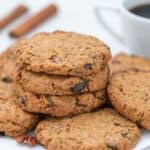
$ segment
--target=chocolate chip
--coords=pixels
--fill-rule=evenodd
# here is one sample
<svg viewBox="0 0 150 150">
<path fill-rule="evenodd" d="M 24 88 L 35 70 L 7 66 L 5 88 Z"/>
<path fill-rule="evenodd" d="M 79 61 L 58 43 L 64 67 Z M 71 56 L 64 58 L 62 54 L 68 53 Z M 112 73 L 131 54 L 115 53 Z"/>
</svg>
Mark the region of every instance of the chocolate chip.
<svg viewBox="0 0 150 150">
<path fill-rule="evenodd" d="M 134 122 L 137 124 L 140 125 L 142 121 L 140 119 Z"/>
<path fill-rule="evenodd" d="M 138 72 L 141 71 L 137 68 L 133 67 L 132 69 L 134 72 Z"/>
<path fill-rule="evenodd" d="M 2 81 L 6 83 L 11 83 L 12 82 L 12 78 L 11 78 L 8 76 L 4 77 L 3 76 Z"/>
<path fill-rule="evenodd" d="M 40 99 L 40 95 L 39 94 L 35 94 L 35 96 L 38 98 L 36 99 Z"/>
<path fill-rule="evenodd" d="M 54 106 L 54 104 L 50 96 L 46 96 L 46 99 L 48 103 L 48 106 Z"/>
<path fill-rule="evenodd" d="M 18 98 L 21 104 L 25 105 L 26 98 L 23 96 L 19 96 Z"/>
<path fill-rule="evenodd" d="M 80 83 L 75 85 L 75 86 L 71 88 L 71 91 L 74 93 L 79 93 L 84 89 L 88 82 L 89 81 L 85 80 L 84 81 Z"/>
<path fill-rule="evenodd" d="M 114 123 L 115 126 L 120 126 L 122 124 L 115 122 Z"/>
<path fill-rule="evenodd" d="M 76 99 L 75 106 L 78 107 L 85 107 L 86 105 L 80 103 L 80 101 L 77 97 Z"/>
<path fill-rule="evenodd" d="M 5 136 L 4 132 L 0 132 L 0 136 Z"/>
<path fill-rule="evenodd" d="M 111 150 L 118 150 L 117 145 L 110 143 L 106 143 L 107 147 Z"/>
<path fill-rule="evenodd" d="M 123 138 L 129 139 L 128 135 L 128 131 L 127 133 L 123 133 L 121 134 Z"/>
<path fill-rule="evenodd" d="M 92 64 L 85 64 L 84 67 L 86 70 L 91 70 L 92 68 Z"/>
<path fill-rule="evenodd" d="M 56 61 L 57 56 L 56 55 L 52 55 L 49 59 L 53 62 L 57 62 Z"/>
</svg>

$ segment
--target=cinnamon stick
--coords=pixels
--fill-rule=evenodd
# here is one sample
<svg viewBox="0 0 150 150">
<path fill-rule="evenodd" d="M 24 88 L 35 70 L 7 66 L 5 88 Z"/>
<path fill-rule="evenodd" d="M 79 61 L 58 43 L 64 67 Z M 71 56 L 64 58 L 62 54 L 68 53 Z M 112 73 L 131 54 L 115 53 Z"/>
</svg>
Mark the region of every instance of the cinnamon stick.
<svg viewBox="0 0 150 150">
<path fill-rule="evenodd" d="M 57 12 L 57 8 L 56 5 L 52 4 L 48 6 L 36 14 L 27 19 L 26 21 L 19 25 L 9 33 L 10 36 L 16 38 L 23 36 L 25 34 L 40 24 L 50 17 L 51 17 Z"/>
<path fill-rule="evenodd" d="M 20 5 L 18 6 L 13 10 L 5 17 L 1 20 L 0 21 L 0 29 L 2 29 L 12 22 L 16 19 L 21 16 L 25 13 L 26 13 L 28 9 L 27 8 L 27 7 L 23 5 Z"/>
</svg>

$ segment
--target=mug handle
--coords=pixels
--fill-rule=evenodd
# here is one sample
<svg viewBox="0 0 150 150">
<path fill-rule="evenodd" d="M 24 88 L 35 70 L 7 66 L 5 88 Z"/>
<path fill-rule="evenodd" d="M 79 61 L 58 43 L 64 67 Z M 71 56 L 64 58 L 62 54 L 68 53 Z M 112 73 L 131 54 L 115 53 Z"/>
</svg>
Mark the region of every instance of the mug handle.
<svg viewBox="0 0 150 150">
<path fill-rule="evenodd" d="M 106 30 L 114 37 L 120 42 L 123 43 L 123 37 L 118 33 L 111 28 L 104 19 L 101 14 L 101 11 L 112 11 L 118 14 L 122 13 L 121 12 L 121 10 L 119 6 L 117 7 L 112 5 L 104 4 L 99 6 L 98 6 L 94 8 L 94 12 L 97 19 L 100 24 L 101 22 L 101 24 L 105 29 Z"/>
</svg>

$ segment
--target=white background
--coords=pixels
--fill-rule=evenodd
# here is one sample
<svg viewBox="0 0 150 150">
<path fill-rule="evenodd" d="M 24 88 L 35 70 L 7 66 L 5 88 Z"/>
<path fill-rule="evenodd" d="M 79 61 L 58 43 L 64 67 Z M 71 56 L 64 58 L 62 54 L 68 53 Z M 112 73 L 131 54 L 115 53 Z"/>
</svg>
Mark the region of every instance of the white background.
<svg viewBox="0 0 150 150">
<path fill-rule="evenodd" d="M 113 55 L 121 51 L 125 51 L 130 53 L 130 50 L 124 45 L 120 43 L 106 31 L 105 30 L 97 20 L 95 15 L 94 12 L 94 8 L 104 3 L 108 3 L 116 6 L 120 4 L 122 2 L 119 0 L 54 0 L 56 1 L 48 0 L 0 0 L 0 17 L 2 17 L 6 15 L 12 9 L 17 5 L 20 3 L 27 5 L 30 9 L 30 11 L 20 19 L 19 19 L 12 24 L 5 28 L 4 30 L 0 31 L 0 50 L 2 51 L 15 41 L 15 39 L 10 38 L 8 35 L 9 31 L 14 28 L 17 24 L 26 18 L 30 15 L 34 14 L 36 12 L 40 9 L 52 2 L 58 3 L 57 4 L 59 8 L 59 13 L 54 18 L 49 20 L 41 25 L 37 28 L 33 30 L 30 34 L 29 34 L 25 36 L 30 36 L 37 32 L 41 32 L 46 31 L 50 32 L 56 29 L 61 29 L 69 31 L 75 31 L 94 35 L 103 40 L 111 47 L 112 53 Z M 9 138 L 5 137 L 0 137 L 0 149 L 3 150 L 30 150 L 31 148 L 29 148 L 25 146 L 19 145 L 13 140 Z M 117 14 L 105 12 L 104 16 L 109 25 L 113 28 L 119 32 L 120 32 L 119 19 L 119 14 Z M 150 143 L 150 132 L 146 131 L 143 131 L 143 135 L 141 140 L 139 144 L 137 146 L 136 150 L 140 150 L 144 147 Z M 32 148 L 34 150 L 40 150 L 44 149 L 40 146 L 35 146 L 37 147 Z"/>
</svg>

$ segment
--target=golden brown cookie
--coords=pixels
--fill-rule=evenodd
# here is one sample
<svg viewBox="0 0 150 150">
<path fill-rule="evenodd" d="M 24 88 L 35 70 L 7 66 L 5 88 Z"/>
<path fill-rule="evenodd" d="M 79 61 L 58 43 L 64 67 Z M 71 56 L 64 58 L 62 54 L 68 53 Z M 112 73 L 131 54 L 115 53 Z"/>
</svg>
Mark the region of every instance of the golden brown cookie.
<svg viewBox="0 0 150 150">
<path fill-rule="evenodd" d="M 34 128 L 39 120 L 37 115 L 30 113 L 28 113 L 24 111 L 14 102 L 16 98 L 16 95 L 14 94 L 13 87 L 13 72 L 15 69 L 15 58 L 14 56 L 12 47 L 11 46 L 8 50 L 3 52 L 0 56 L 0 100 L 0 132 L 6 135 L 13 137 L 24 134 Z"/>
<path fill-rule="evenodd" d="M 121 53 L 113 57 L 111 61 L 110 62 L 110 68 L 111 74 L 116 72 L 123 71 L 133 68 L 135 68 L 143 70 L 149 70 L 150 72 L 150 59 L 148 59 L 138 56 L 134 55 L 130 55 L 123 53 Z"/>
<path fill-rule="evenodd" d="M 81 78 L 82 77 L 72 77 L 51 75 L 46 74 L 42 73 L 36 73 L 25 70 L 21 71 L 21 72 L 18 76 L 18 82 L 22 85 L 24 89 L 35 93 L 38 94 L 60 95 L 65 95 L 76 94 L 86 92 L 92 92 L 104 89 L 105 87 L 106 89 L 107 82 L 109 75 L 109 69 L 107 65 L 102 71 L 100 71 L 95 75 L 96 74 L 93 75 Z"/>
<path fill-rule="evenodd" d="M 13 89 L 12 84 L 5 83 L 1 81 L 0 82 L 0 132 L 5 134 L 6 135 L 13 137 L 24 134 L 25 133 L 29 131 L 35 127 L 38 122 L 38 116 L 31 113 L 26 112 L 21 109 L 14 101 L 16 97 L 15 96 L 13 92 Z"/>
<path fill-rule="evenodd" d="M 99 72 L 100 69 L 104 67 L 106 63 L 110 60 L 111 56 L 109 49 L 103 42 L 94 37 L 71 32 L 55 31 L 56 32 L 48 33 L 40 33 L 27 40 L 20 43 L 18 45 L 16 48 L 17 59 L 19 64 L 22 64 L 22 68 L 35 72 L 44 72 L 49 74 L 60 75 L 66 75 L 81 76 L 79 77 L 85 76 Z"/>
<path fill-rule="evenodd" d="M 40 122 L 37 127 L 35 132 L 38 140 L 41 144 L 46 145 L 44 146 L 50 150 L 104 150 L 130 150 L 134 148 L 140 137 L 140 132 L 136 125 L 128 120 L 122 117 L 112 109 L 111 109 L 106 108 L 99 111 L 79 115 L 69 118 L 64 118 L 60 119 L 56 118 L 49 118 L 45 120 Z"/>
<path fill-rule="evenodd" d="M 86 93 L 75 95 L 64 95 L 60 96 L 44 95 L 39 95 L 28 91 L 22 90 L 24 89 L 20 87 L 22 86 L 18 86 L 18 87 L 16 90 L 16 94 L 18 95 L 16 101 L 20 107 L 21 106 L 24 110 L 31 112 L 46 114 L 48 114 L 52 116 L 62 117 L 65 116 L 69 116 L 86 112 L 90 112 L 90 111 L 99 107 L 106 102 L 106 95 L 105 90 L 103 90 L 96 92 L 90 93 Z"/>
<path fill-rule="evenodd" d="M 137 69 L 133 69 L 133 70 L 119 72 L 113 74 L 109 82 L 108 88 L 108 92 L 109 98 L 112 104 L 118 112 L 119 112 L 129 119 L 135 122 L 139 125 L 145 128 L 150 130 L 150 71 L 141 71 Z"/>
</svg>

